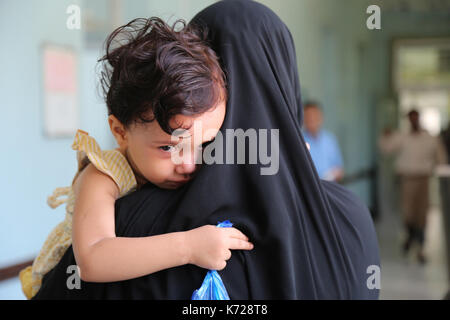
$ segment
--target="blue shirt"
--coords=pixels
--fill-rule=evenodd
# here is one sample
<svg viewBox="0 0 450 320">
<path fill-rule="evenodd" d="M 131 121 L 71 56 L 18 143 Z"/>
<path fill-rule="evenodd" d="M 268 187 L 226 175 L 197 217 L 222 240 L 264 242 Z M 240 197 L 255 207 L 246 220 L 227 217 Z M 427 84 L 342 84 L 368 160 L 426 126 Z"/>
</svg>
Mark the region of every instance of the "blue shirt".
<svg viewBox="0 0 450 320">
<path fill-rule="evenodd" d="M 303 134 L 306 141 L 310 146 L 310 153 L 313 161 L 315 165 L 320 178 L 328 180 L 329 171 L 335 168 L 342 168 L 343 164 L 342 157 L 337 140 L 333 134 L 325 130 L 320 130 L 316 138 L 311 135 L 305 130 L 303 130 Z"/>
</svg>

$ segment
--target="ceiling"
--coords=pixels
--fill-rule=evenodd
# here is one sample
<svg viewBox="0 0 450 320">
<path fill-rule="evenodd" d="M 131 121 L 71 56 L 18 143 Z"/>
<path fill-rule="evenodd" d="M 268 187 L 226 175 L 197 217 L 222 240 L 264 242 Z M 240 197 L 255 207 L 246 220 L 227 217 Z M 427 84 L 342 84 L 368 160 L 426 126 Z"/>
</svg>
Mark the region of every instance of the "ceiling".
<svg viewBox="0 0 450 320">
<path fill-rule="evenodd" d="M 438 12 L 445 13 L 445 12 L 450 14 L 450 0 L 386 0 L 382 1 L 372 1 L 381 7 L 383 11 L 386 10 L 395 12 L 399 12 L 424 13 L 432 13 Z"/>
</svg>

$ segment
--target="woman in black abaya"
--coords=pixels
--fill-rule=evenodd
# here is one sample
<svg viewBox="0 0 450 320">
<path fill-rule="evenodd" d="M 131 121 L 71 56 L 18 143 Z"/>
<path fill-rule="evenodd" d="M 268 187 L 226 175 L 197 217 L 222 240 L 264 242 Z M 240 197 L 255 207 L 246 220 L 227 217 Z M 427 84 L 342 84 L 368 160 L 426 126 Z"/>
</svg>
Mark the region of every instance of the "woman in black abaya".
<svg viewBox="0 0 450 320">
<path fill-rule="evenodd" d="M 368 210 L 354 195 L 339 185 L 319 179 L 301 133 L 302 113 L 295 49 L 291 35 L 284 23 L 267 7 L 252 1 L 232 0 L 215 3 L 201 12 L 190 22 L 207 26 L 212 47 L 217 52 L 227 76 L 229 96 L 226 117 L 221 130 L 225 138 L 225 129 L 279 129 L 279 171 L 272 175 L 261 175 L 261 168 L 267 166 L 258 164 L 223 164 L 203 165 L 193 180 L 178 190 L 162 190 L 148 183 L 140 190 L 117 201 L 116 206 L 116 236 L 139 237 L 190 229 L 206 224 L 213 224 L 228 219 L 248 236 L 255 246 L 252 251 L 234 251 L 226 267 L 220 274 L 231 299 L 378 299 L 379 289 L 371 287 L 369 278 L 379 266 L 379 256 L 376 235 Z M 81 283 L 81 289 L 68 290 L 66 280 L 70 275 L 66 273 L 67 266 L 76 264 L 71 246 L 59 264 L 45 276 L 42 286 L 35 299 L 63 298 L 134 299 L 190 299 L 192 292 L 201 285 L 207 270 L 191 265 L 173 268 L 135 279 L 111 283 Z"/>
</svg>

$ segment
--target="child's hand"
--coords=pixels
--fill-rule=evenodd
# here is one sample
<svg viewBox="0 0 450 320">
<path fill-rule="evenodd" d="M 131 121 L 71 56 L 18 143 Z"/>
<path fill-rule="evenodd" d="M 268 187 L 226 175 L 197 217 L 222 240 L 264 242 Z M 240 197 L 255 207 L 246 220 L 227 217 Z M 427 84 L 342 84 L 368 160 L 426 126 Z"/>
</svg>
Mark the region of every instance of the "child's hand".
<svg viewBox="0 0 450 320">
<path fill-rule="evenodd" d="M 189 263 L 204 268 L 214 270 L 221 270 L 225 268 L 226 264 L 226 260 L 230 259 L 231 255 L 230 249 L 237 250 L 252 250 L 254 245 L 247 240 L 249 240 L 242 232 L 235 228 L 231 227 L 222 228 L 211 225 L 206 225 L 201 227 L 187 231 L 186 234 L 186 240 L 189 258 Z"/>
</svg>

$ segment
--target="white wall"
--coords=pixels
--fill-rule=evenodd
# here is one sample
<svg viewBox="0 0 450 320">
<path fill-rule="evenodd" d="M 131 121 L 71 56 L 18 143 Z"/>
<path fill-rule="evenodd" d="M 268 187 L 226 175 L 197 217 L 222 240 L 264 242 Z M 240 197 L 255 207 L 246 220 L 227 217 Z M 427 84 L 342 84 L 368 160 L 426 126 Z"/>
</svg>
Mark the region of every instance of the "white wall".
<svg viewBox="0 0 450 320">
<path fill-rule="evenodd" d="M 107 148 L 112 146 L 112 141 L 107 131 L 106 122 L 106 108 L 95 91 L 94 65 L 98 54 L 83 50 L 82 41 L 82 30 L 70 30 L 66 28 L 66 7 L 71 4 L 81 5 L 80 1 L 67 0 L 61 1 L 11 1 L 0 1 L 0 25 L 2 45 L 0 52 L 0 95 L 2 99 L 0 106 L 4 120 L 0 128 L 4 151 L 0 160 L 0 178 L 3 183 L 0 190 L 2 207 L 0 211 L 0 267 L 23 261 L 35 256 L 52 228 L 63 219 L 65 210 L 63 206 L 53 210 L 47 206 L 46 199 L 56 187 L 70 185 L 76 166 L 75 151 L 71 150 L 72 138 L 50 139 L 44 135 L 43 120 L 41 52 L 40 48 L 43 43 L 51 43 L 72 46 L 78 55 L 78 79 L 80 99 L 80 127 L 86 130 L 96 137 L 101 145 Z"/>
</svg>

